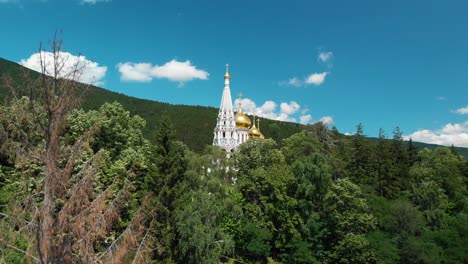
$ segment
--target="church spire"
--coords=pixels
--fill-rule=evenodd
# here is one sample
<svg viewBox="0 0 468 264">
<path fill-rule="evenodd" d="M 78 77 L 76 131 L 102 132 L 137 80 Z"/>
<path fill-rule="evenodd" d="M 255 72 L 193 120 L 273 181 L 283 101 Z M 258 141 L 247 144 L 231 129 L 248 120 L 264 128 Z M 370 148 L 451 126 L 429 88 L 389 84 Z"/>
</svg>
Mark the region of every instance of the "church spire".
<svg viewBox="0 0 468 264">
<path fill-rule="evenodd" d="M 218 146 L 224 149 L 228 152 L 232 152 L 237 148 L 238 144 L 238 135 L 234 115 L 229 81 L 230 77 L 228 70 L 229 65 L 226 63 L 226 72 L 224 76 L 225 82 L 216 126 L 214 130 L 214 136 L 213 145 Z"/>
<path fill-rule="evenodd" d="M 222 109 L 233 112 L 232 101 L 230 90 L 230 85 L 229 81 L 230 77 L 228 70 L 229 64 L 226 64 L 226 72 L 224 77 L 225 81 L 224 89 L 223 92 L 222 99 L 220 107 L 220 113 Z"/>
<path fill-rule="evenodd" d="M 229 64 L 224 65 L 226 66 L 226 72 L 224 76 L 225 81 L 226 80 L 229 80 L 230 79 L 229 70 Z M 226 84 L 226 81 L 225 82 Z"/>
</svg>

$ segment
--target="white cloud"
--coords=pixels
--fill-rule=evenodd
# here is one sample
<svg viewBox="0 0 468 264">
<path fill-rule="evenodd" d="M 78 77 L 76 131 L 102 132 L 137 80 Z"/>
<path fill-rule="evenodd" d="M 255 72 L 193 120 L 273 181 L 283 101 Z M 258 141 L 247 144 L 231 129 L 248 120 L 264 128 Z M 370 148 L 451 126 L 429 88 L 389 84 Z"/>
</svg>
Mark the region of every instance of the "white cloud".
<svg viewBox="0 0 468 264">
<path fill-rule="evenodd" d="M 262 115 L 266 116 L 274 114 L 274 112 L 276 109 L 277 104 L 275 102 L 271 101 L 265 101 L 265 103 L 258 109 L 257 109 L 259 114 Z"/>
<path fill-rule="evenodd" d="M 82 1 L 79 3 L 83 4 L 89 4 L 93 5 L 99 2 L 108 2 L 111 0 L 80 0 Z"/>
<path fill-rule="evenodd" d="M 468 120 L 463 123 L 457 123 L 453 124 L 449 123 L 442 128 L 434 131 L 426 129 L 419 130 L 405 137 L 407 140 L 412 137 L 412 140 L 417 141 L 428 143 L 448 146 L 453 145 L 461 147 L 468 147 Z"/>
<path fill-rule="evenodd" d="M 242 99 L 237 99 L 234 101 L 235 107 L 233 107 L 238 109 L 239 103 L 241 103 L 241 107 L 244 113 L 253 113 L 255 112 L 257 107 L 256 106 L 255 102 L 248 98 L 244 98 Z"/>
<path fill-rule="evenodd" d="M 149 63 L 135 63 L 129 62 L 116 64 L 121 76 L 121 81 L 148 82 L 155 78 L 165 78 L 171 81 L 182 83 L 196 79 L 204 80 L 208 79 L 209 73 L 203 70 L 198 69 L 188 60 L 181 62 L 174 59 L 161 66 L 157 65 L 154 66 Z"/>
<path fill-rule="evenodd" d="M 312 119 L 312 115 L 308 114 L 309 115 L 304 115 L 300 116 L 300 123 L 305 125 L 309 124 Z"/>
<path fill-rule="evenodd" d="M 242 111 L 250 115 L 254 114 L 258 116 L 274 120 L 295 122 L 297 120 L 289 115 L 296 112 L 295 108 L 299 109 L 300 105 L 293 101 L 288 104 L 284 102 L 280 104 L 281 106 L 280 112 L 276 112 L 278 104 L 273 101 L 269 100 L 265 101 L 261 106 L 257 106 L 257 104 L 252 100 L 248 98 L 241 99 L 236 99 L 233 103 L 237 106 L 241 101 L 242 105 Z"/>
<path fill-rule="evenodd" d="M 321 122 L 326 125 L 330 125 L 334 123 L 334 119 L 330 116 L 325 116 L 323 117 L 318 121 Z"/>
<path fill-rule="evenodd" d="M 121 81 L 125 81 L 148 82 L 152 80 L 151 71 L 153 66 L 149 63 L 132 63 L 126 62 L 128 63 L 120 63 L 117 65 L 118 69 L 121 74 Z"/>
<path fill-rule="evenodd" d="M 280 105 L 281 113 L 288 115 L 294 114 L 296 112 L 300 109 L 300 105 L 296 102 L 295 101 L 291 101 L 289 104 L 285 102 L 281 103 Z"/>
<path fill-rule="evenodd" d="M 455 113 L 462 114 L 468 114 L 468 104 L 467 106 L 460 108 L 454 111 Z"/>
<path fill-rule="evenodd" d="M 183 82 L 188 81 L 195 79 L 199 79 L 204 80 L 208 79 L 208 75 L 209 75 L 206 71 L 197 69 L 195 66 L 191 65 L 191 61 L 180 62 L 175 60 L 171 60 L 163 65 L 154 67 L 152 71 L 152 75 L 158 78 L 166 78 L 173 81 Z"/>
<path fill-rule="evenodd" d="M 297 87 L 300 87 L 304 85 L 304 82 L 298 78 L 296 77 L 292 77 L 294 78 L 289 79 L 287 83 L 289 85 Z"/>
<path fill-rule="evenodd" d="M 318 56 L 318 60 L 325 63 L 330 61 L 329 60 L 333 57 L 333 52 L 320 52 Z"/>
<path fill-rule="evenodd" d="M 316 86 L 318 86 L 322 84 L 325 80 L 326 76 L 330 73 L 328 72 L 324 72 L 320 73 L 315 73 L 311 74 L 306 78 L 305 83 L 308 84 L 312 84 Z"/>
<path fill-rule="evenodd" d="M 254 114 L 261 117 L 280 121 L 297 122 L 298 119 L 301 124 L 309 124 L 314 123 L 312 115 L 306 114 L 310 109 L 302 109 L 301 105 L 294 101 L 277 103 L 273 101 L 269 100 L 265 101 L 260 107 L 254 101 L 249 98 L 244 98 L 242 99 L 236 99 L 234 102 L 236 110 L 240 101 L 242 104 L 242 111 L 250 115 Z M 326 116 L 315 122 L 320 121 L 327 125 L 331 124 L 334 122 L 332 117 Z"/>
<path fill-rule="evenodd" d="M 448 99 L 447 98 L 443 96 L 440 96 L 436 97 L 436 100 L 440 101 L 444 101 Z"/>
<path fill-rule="evenodd" d="M 320 73 L 313 73 L 309 75 L 303 80 L 299 79 L 300 78 L 294 77 L 292 78 L 287 81 L 281 81 L 277 83 L 281 86 L 285 86 L 285 85 L 289 86 L 302 87 L 311 84 L 317 86 L 323 84 L 326 78 L 330 73 L 331 72 L 324 72 Z"/>
<path fill-rule="evenodd" d="M 99 64 L 88 59 L 83 55 L 76 56 L 68 52 L 58 52 L 58 62 L 64 65 L 57 65 L 61 70 L 59 78 L 74 79 L 84 83 L 96 85 L 102 85 L 107 70 L 107 66 L 99 66 Z M 34 53 L 27 59 L 22 59 L 19 64 L 36 71 L 41 72 L 41 67 L 40 62 L 42 57 L 45 67 L 46 75 L 52 76 L 54 72 L 54 55 L 50 52 L 43 51 L 40 53 Z M 75 68 L 79 68 L 79 76 L 74 76 Z"/>
</svg>

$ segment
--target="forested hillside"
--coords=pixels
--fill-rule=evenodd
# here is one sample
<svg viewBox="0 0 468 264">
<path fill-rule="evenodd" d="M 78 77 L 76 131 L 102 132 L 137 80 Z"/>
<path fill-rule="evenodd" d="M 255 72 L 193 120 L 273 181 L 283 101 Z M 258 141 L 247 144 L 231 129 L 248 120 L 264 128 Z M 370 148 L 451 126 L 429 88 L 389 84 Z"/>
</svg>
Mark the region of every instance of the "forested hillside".
<svg viewBox="0 0 468 264">
<path fill-rule="evenodd" d="M 106 102 L 118 102 L 132 114 L 141 116 L 146 121 L 146 125 L 143 129 L 143 135 L 153 143 L 155 142 L 155 132 L 158 128 L 158 119 L 164 111 L 172 121 L 175 131 L 175 138 L 185 143 L 191 149 L 201 153 L 205 146 L 211 144 L 213 139 L 213 131 L 216 121 L 218 110 L 215 108 L 203 106 L 174 105 L 155 101 L 140 99 L 113 92 L 97 87 L 91 86 L 82 103 L 82 108 L 86 110 L 97 109 Z M 267 137 L 279 141 L 291 135 L 306 129 L 306 126 L 294 123 L 276 121 L 268 119 L 262 119 L 261 126 L 262 133 Z M 25 77 L 25 72 L 29 75 L 36 76 L 36 73 L 13 62 L 0 58 L 0 75 L 7 75 L 20 84 Z M 4 83 L 0 83 L 0 102 L 3 102 L 9 92 L 9 90 Z M 416 142 L 415 144 L 420 148 L 427 147 L 431 149 L 436 149 L 437 145 Z M 457 147 L 457 151 L 468 160 L 468 148 L 461 148 Z"/>
<path fill-rule="evenodd" d="M 106 102 L 112 102 L 116 101 L 123 105 L 131 114 L 138 115 L 147 121 L 147 125 L 143 129 L 143 134 L 153 143 L 155 139 L 155 133 L 158 128 L 158 120 L 162 113 L 166 112 L 173 122 L 176 133 L 175 138 L 185 143 L 191 149 L 199 152 L 203 150 L 205 146 L 212 143 L 213 139 L 213 130 L 216 124 L 218 110 L 212 107 L 200 106 L 176 105 L 141 99 L 136 98 L 113 92 L 94 86 L 90 86 L 82 101 L 82 107 L 87 110 L 92 109 L 97 109 Z M 276 121 L 267 119 L 262 119 L 262 132 L 266 137 L 270 137 L 276 140 L 280 140 L 302 130 L 305 126 L 293 123 Z M 6 75 L 11 76 L 14 81 L 20 84 L 22 83 L 26 75 L 38 76 L 36 73 L 17 64 L 0 58 L 0 75 Z M 4 85 L 0 84 L 0 102 L 4 101 L 9 93 L 9 89 Z"/>
<path fill-rule="evenodd" d="M 120 102 L 88 102 L 87 108 L 80 108 L 77 99 L 83 87 L 73 80 L 36 74 L 20 80 L 28 96 L 12 97 L 0 106 L 0 261 L 8 263 L 320 263 L 468 263 L 468 226 L 468 162 L 453 148 L 420 149 L 412 142 L 404 142 L 399 128 L 387 134 L 381 129 L 378 140 L 365 139 L 363 125 L 359 124 L 353 136 L 345 136 L 319 122 L 280 140 L 268 139 L 250 139 L 228 160 L 224 151 L 205 143 L 201 151 L 195 152 L 179 139 L 175 130 L 177 119 L 167 111 L 147 120 L 132 113 Z M 157 124 L 149 139 L 144 132 L 150 121 Z M 59 42 L 54 48 L 53 53 L 60 50 Z M 128 102 L 143 102 L 130 98 Z"/>
</svg>

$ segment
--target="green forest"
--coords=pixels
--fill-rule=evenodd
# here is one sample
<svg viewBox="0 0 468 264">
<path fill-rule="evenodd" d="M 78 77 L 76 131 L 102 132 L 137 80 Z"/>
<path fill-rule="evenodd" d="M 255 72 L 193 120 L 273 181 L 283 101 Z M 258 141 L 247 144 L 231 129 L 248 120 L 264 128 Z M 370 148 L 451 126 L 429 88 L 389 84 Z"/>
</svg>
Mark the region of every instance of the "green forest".
<svg viewBox="0 0 468 264">
<path fill-rule="evenodd" d="M 468 198 L 467 193 L 468 163 L 455 147 L 422 148 L 410 141 L 406 143 L 398 126 L 391 132 L 380 131 L 379 139 L 366 139 L 363 124 L 358 124 L 354 136 L 345 136 L 321 123 L 305 126 L 278 122 L 264 123 L 266 127 L 276 124 L 277 134 L 264 140 L 252 139 L 245 143 L 228 159 L 224 151 L 203 140 L 194 147 L 181 138 L 181 133 L 196 135 L 189 127 L 181 131 L 180 123 L 169 107 L 152 116 L 153 128 L 147 131 L 149 121 L 110 98 L 98 106 L 84 100 L 80 106 L 79 100 L 83 85 L 68 79 L 25 72 L 25 79 L 6 74 L 3 87 L 13 88 L 0 107 L 0 262 L 9 263 L 468 263 Z M 215 121 L 205 124 L 211 132 Z"/>
</svg>

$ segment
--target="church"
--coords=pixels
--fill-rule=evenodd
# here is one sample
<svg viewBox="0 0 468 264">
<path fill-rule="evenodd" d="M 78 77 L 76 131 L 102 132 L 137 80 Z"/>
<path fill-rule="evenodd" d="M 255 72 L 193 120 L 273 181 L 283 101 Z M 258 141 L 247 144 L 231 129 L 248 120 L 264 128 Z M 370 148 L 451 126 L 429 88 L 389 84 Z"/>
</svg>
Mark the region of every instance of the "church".
<svg viewBox="0 0 468 264">
<path fill-rule="evenodd" d="M 241 144 L 252 138 L 264 139 L 264 136 L 261 132 L 259 126 L 259 119 L 257 119 L 257 126 L 255 123 L 255 114 L 252 123 L 248 116 L 242 111 L 240 101 L 238 110 L 236 114 L 234 114 L 230 89 L 230 76 L 228 66 L 226 64 L 226 72 L 224 76 L 224 89 L 223 91 L 216 125 L 214 129 L 214 135 L 213 146 L 217 146 L 223 148 L 227 153 L 235 152 Z"/>
</svg>

